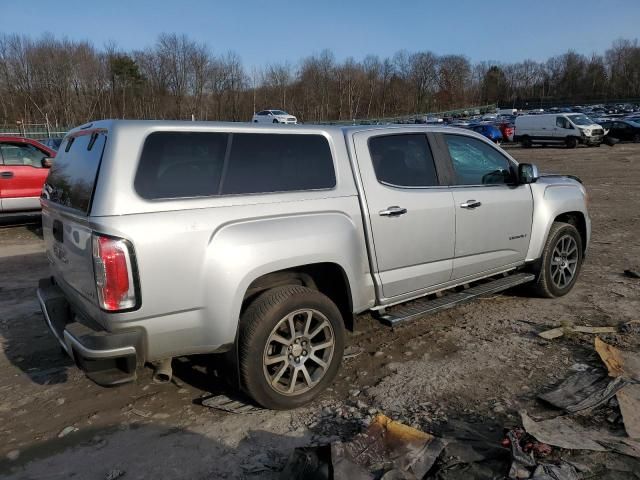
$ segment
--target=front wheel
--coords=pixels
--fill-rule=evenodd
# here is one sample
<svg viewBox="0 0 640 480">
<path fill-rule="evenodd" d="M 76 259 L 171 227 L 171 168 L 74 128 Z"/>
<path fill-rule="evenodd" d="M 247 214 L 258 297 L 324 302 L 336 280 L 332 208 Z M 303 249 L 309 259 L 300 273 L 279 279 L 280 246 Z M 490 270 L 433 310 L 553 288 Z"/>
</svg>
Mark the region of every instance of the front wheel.
<svg viewBox="0 0 640 480">
<path fill-rule="evenodd" d="M 239 357 L 242 387 L 254 400 L 265 408 L 281 410 L 295 408 L 309 402 L 322 392 L 335 378 L 342 359 L 345 339 L 343 319 L 337 306 L 326 296 L 315 290 L 300 286 L 285 286 L 268 290 L 251 303 L 242 316 L 240 324 Z"/>
<path fill-rule="evenodd" d="M 274 119 L 272 123 L 276 124 L 280 122 L 276 119 Z"/>
<path fill-rule="evenodd" d="M 574 286 L 581 268 L 583 257 L 583 246 L 580 234 L 574 225 L 562 222 L 553 222 L 536 272 L 537 277 L 533 286 L 535 293 L 543 297 L 552 298 L 566 295 Z"/>
<path fill-rule="evenodd" d="M 568 137 L 565 142 L 567 147 L 568 148 L 572 149 L 577 147 L 578 146 L 578 142 L 577 138 L 573 137 Z"/>
</svg>

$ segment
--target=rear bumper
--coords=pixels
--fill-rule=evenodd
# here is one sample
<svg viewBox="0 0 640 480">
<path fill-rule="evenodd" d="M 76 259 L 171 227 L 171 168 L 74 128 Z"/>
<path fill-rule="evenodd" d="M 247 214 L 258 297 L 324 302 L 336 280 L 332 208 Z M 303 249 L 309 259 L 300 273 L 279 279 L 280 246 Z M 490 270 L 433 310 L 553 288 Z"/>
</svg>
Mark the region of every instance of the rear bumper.
<svg viewBox="0 0 640 480">
<path fill-rule="evenodd" d="M 132 381 L 136 379 L 136 367 L 141 359 L 139 354 L 142 350 L 142 332 L 134 330 L 115 333 L 107 332 L 89 319 L 74 311 L 61 290 L 50 278 L 40 280 L 37 295 L 47 326 L 63 348 L 88 377 L 99 385 L 111 386 Z"/>
</svg>

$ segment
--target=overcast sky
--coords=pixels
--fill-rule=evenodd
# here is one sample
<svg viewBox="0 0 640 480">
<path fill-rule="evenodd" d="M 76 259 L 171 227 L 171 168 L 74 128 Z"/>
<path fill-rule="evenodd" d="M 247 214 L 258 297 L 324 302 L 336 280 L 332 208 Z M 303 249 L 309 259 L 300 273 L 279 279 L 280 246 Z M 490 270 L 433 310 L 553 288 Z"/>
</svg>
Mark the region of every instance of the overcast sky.
<svg viewBox="0 0 640 480">
<path fill-rule="evenodd" d="M 431 50 L 438 54 L 463 54 L 473 61 L 494 60 L 509 62 L 526 59 L 543 60 L 571 49 L 581 53 L 603 52 L 617 38 L 633 39 L 640 36 L 640 0 L 483 0 L 383 0 L 262 1 L 146 0 L 111 0 L 107 2 L 87 2 L 83 0 L 59 0 L 55 2 L 42 0 L 0 0 L 0 33 L 21 33 L 36 37 L 46 31 L 73 39 L 91 40 L 98 48 L 114 41 L 122 50 L 141 49 L 153 44 L 160 32 L 185 33 L 198 42 L 205 42 L 214 53 L 237 52 L 247 67 L 287 61 L 294 64 L 301 58 L 328 48 L 341 60 L 349 56 L 359 59 L 370 53 L 388 57 L 398 50 Z"/>
</svg>

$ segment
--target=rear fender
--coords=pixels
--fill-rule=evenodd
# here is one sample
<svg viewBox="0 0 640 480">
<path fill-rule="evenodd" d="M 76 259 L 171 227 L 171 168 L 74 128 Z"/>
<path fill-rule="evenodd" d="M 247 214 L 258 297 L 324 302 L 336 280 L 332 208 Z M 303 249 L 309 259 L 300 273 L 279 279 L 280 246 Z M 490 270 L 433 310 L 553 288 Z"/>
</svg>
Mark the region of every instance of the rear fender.
<svg viewBox="0 0 640 480">
<path fill-rule="evenodd" d="M 220 343 L 230 343 L 235 340 L 239 318 L 245 293 L 254 280 L 266 274 L 296 267 L 320 263 L 335 263 L 342 268 L 351 287 L 351 303 L 355 311 L 370 307 L 375 299 L 370 298 L 373 287 L 361 231 L 348 216 L 337 212 L 322 213 L 265 218 L 228 224 L 217 230 L 211 238 L 207 251 L 206 285 L 207 299 L 205 306 L 210 323 L 212 338 L 220 338 Z"/>
</svg>

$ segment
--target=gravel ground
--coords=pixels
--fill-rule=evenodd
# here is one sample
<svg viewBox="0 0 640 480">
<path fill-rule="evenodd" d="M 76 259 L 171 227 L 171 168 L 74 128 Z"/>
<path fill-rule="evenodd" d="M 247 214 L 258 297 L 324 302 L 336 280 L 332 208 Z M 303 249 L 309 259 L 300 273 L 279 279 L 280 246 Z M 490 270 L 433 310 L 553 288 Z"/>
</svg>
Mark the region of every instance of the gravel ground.
<svg viewBox="0 0 640 480">
<path fill-rule="evenodd" d="M 535 398 L 538 392 L 564 378 L 575 363 L 599 364 L 593 349 L 593 334 L 571 334 L 548 342 L 537 336 L 540 331 L 560 325 L 611 326 L 640 318 L 640 281 L 623 276 L 624 269 L 640 269 L 640 145 L 625 144 L 610 148 L 508 148 L 518 160 L 536 163 L 543 172 L 578 174 L 589 190 L 594 237 L 578 283 L 568 296 L 554 300 L 529 298 L 521 290 L 483 299 L 390 330 L 367 315 L 357 318 L 355 331 L 350 333 L 349 342 L 363 353 L 346 361 L 335 384 L 312 405 L 290 412 L 263 412 L 241 415 L 225 413 L 200 406 L 201 396 L 231 391 L 221 379 L 225 368 L 219 357 L 209 356 L 175 359 L 175 381 L 166 385 L 152 384 L 150 368 L 140 370 L 138 382 L 111 389 L 99 388 L 84 377 L 62 353 L 44 325 L 35 296 L 36 280 L 48 274 L 38 221 L 32 217 L 0 220 L 0 417 L 0 478 L 162 478 L 274 478 L 294 446 L 320 444 L 354 435 L 377 411 L 436 434 L 459 425 L 472 425 L 500 436 L 504 427 L 519 424 L 518 411 L 543 412 Z M 629 458 L 611 454 L 570 455 L 591 465 L 599 479 L 598 469 L 640 471 L 640 465 Z M 624 349 L 638 350 L 640 339 L 637 334 L 606 334 L 601 338 Z"/>
</svg>

